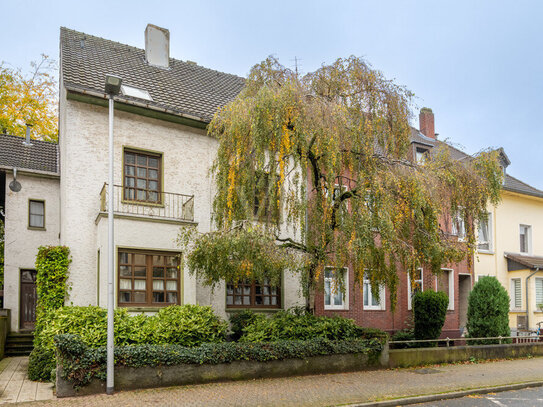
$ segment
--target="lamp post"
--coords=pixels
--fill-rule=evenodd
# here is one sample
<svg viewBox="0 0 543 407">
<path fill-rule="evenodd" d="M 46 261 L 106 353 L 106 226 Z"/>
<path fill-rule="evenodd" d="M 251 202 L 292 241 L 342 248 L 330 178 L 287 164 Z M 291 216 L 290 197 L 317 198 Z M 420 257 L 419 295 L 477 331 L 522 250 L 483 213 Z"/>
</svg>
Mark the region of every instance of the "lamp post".
<svg viewBox="0 0 543 407">
<path fill-rule="evenodd" d="M 119 94 L 121 86 L 122 79 L 113 75 L 106 75 L 105 88 L 105 92 L 109 97 L 109 169 L 108 192 L 108 284 L 107 317 L 107 371 L 106 394 L 113 394 L 114 390 L 114 278 L 115 274 L 114 269 L 115 264 L 114 253 L 114 218 L 113 214 L 114 196 L 114 142 L 113 131 L 114 109 L 114 96 Z"/>
</svg>

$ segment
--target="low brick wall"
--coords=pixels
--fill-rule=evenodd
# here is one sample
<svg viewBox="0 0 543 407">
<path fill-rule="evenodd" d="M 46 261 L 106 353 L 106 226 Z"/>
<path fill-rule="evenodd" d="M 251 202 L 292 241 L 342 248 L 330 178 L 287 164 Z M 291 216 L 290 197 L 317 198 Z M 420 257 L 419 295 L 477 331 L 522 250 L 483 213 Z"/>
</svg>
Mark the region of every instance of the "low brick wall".
<svg viewBox="0 0 543 407">
<path fill-rule="evenodd" d="M 386 366 L 387 360 L 383 355 L 387 355 L 386 348 L 381 357 L 372 357 L 365 354 L 349 354 L 313 357 L 305 359 L 290 359 L 266 362 L 238 361 L 226 364 L 208 365 L 184 365 L 153 367 L 135 368 L 120 366 L 115 367 L 115 390 L 131 390 L 145 388 L 162 387 L 213 382 L 302 375 L 356 371 L 374 369 Z M 71 383 L 61 378 L 61 372 L 57 366 L 56 389 L 57 397 L 66 397 L 101 393 L 105 392 L 105 382 L 94 378 L 90 384 L 77 390 L 73 388 Z"/>
<path fill-rule="evenodd" d="M 462 361 L 467 361 L 473 358 L 478 359 L 491 359 L 514 358 L 530 356 L 543 356 L 543 343 L 527 343 L 525 344 L 485 345 L 469 346 L 443 347 L 412 349 L 397 349 L 389 350 L 388 355 L 388 366 L 393 368 L 396 367 L 406 367 L 440 363 L 450 363 Z"/>
</svg>

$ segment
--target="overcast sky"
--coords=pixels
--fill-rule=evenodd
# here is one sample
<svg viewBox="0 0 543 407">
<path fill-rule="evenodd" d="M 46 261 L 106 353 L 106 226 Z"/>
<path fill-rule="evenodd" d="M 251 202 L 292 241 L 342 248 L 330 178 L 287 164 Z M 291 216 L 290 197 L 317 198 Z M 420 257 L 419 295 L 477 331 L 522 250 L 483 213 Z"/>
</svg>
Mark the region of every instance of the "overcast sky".
<svg viewBox="0 0 543 407">
<path fill-rule="evenodd" d="M 448 139 L 471 154 L 489 147 L 504 147 L 512 163 L 508 170 L 510 174 L 543 190 L 542 163 L 543 25 L 543 1 L 400 1 L 238 1 L 100 1 L 3 1 L 2 6 L 2 33 L 0 37 L 0 59 L 15 67 L 28 68 L 30 61 L 38 59 L 42 52 L 58 60 L 59 30 L 62 26 L 143 48 L 145 25 L 151 23 L 170 29 L 171 57 L 195 61 L 200 65 L 246 77 L 251 66 L 273 54 L 285 65 L 292 67 L 297 57 L 301 72 L 309 72 L 340 57 L 362 56 L 388 77 L 412 90 L 417 97 L 417 108 L 425 106 L 433 108 L 439 139 Z M 418 118 L 412 123 L 418 127 Z"/>
</svg>

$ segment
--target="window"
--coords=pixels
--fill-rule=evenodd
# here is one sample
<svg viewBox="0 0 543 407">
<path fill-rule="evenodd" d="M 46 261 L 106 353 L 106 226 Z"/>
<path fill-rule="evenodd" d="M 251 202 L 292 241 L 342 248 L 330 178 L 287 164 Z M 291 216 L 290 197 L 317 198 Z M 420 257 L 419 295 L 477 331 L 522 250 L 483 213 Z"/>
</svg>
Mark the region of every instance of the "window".
<svg viewBox="0 0 543 407">
<path fill-rule="evenodd" d="M 325 268 L 324 285 L 324 309 L 348 309 L 348 305 L 347 290 L 343 289 L 348 286 L 347 279 L 348 277 L 347 268 L 339 269 L 329 267 Z M 338 277 L 338 273 L 343 273 L 342 278 Z"/>
<path fill-rule="evenodd" d="M 413 285 L 410 277 L 408 274 L 408 309 L 411 310 L 412 308 L 412 299 L 414 295 L 418 292 L 423 291 L 423 270 L 424 269 L 420 268 L 415 271 L 415 275 L 413 277 Z"/>
<path fill-rule="evenodd" d="M 515 278 L 511 279 L 511 289 L 510 293 L 511 301 L 511 305 L 512 309 L 519 310 L 522 308 L 521 284 L 521 279 L 519 278 Z"/>
<path fill-rule="evenodd" d="M 45 229 L 45 201 L 39 200 L 29 200 L 29 227 L 32 228 Z"/>
<path fill-rule="evenodd" d="M 543 305 L 543 278 L 536 277 L 535 282 L 535 290 L 536 308 L 543 311 L 543 307 L 539 304 Z"/>
<path fill-rule="evenodd" d="M 463 240 L 465 237 L 465 227 L 464 220 L 460 212 L 460 210 L 453 215 L 452 224 L 452 235 L 458 236 L 458 240 Z"/>
<path fill-rule="evenodd" d="M 385 310 L 385 291 L 384 286 L 379 286 L 379 298 L 377 298 L 373 295 L 371 282 L 366 274 L 364 274 L 363 285 L 363 308 L 370 310 Z"/>
<path fill-rule="evenodd" d="M 520 253 L 530 253 L 531 249 L 531 226 L 527 225 L 520 225 Z"/>
<path fill-rule="evenodd" d="M 151 306 L 155 307 L 180 304 L 180 264 L 178 255 L 174 255 L 169 253 L 130 251 L 121 250 L 119 254 L 118 279 L 119 306 Z"/>
<path fill-rule="evenodd" d="M 478 250 L 484 252 L 490 252 L 492 249 L 492 216 L 489 212 L 486 219 L 480 221 L 478 227 Z"/>
<path fill-rule="evenodd" d="M 415 154 L 415 160 L 417 164 L 425 164 L 428 158 L 428 149 L 420 148 L 421 147 L 416 147 Z"/>
<path fill-rule="evenodd" d="M 266 280 L 261 284 L 256 281 L 245 280 L 245 281 L 235 284 L 231 283 L 227 284 L 226 303 L 228 308 L 281 308 L 280 293 L 281 291 L 280 286 L 273 286 Z"/>
<path fill-rule="evenodd" d="M 161 202 L 161 155 L 143 152 L 129 150 L 125 150 L 124 155 L 124 199 L 131 201 L 160 204 Z"/>
<path fill-rule="evenodd" d="M 436 285 L 436 291 L 441 291 L 448 295 L 449 301 L 448 310 L 454 310 L 454 271 L 450 269 L 442 269 L 440 273 L 437 276 Z"/>
</svg>

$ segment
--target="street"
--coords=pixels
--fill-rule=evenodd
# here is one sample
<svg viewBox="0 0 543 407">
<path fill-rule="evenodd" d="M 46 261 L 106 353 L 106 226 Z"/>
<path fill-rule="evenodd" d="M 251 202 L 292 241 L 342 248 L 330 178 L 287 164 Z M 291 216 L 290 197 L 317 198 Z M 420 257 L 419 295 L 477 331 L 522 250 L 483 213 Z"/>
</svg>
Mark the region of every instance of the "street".
<svg viewBox="0 0 543 407">
<path fill-rule="evenodd" d="M 509 407 L 522 407 L 543 406 L 543 387 L 536 387 L 519 390 L 495 393 L 491 393 L 484 395 L 475 395 L 462 398 L 419 404 L 416 406 L 439 407 L 488 407 L 492 406 Z"/>
</svg>

